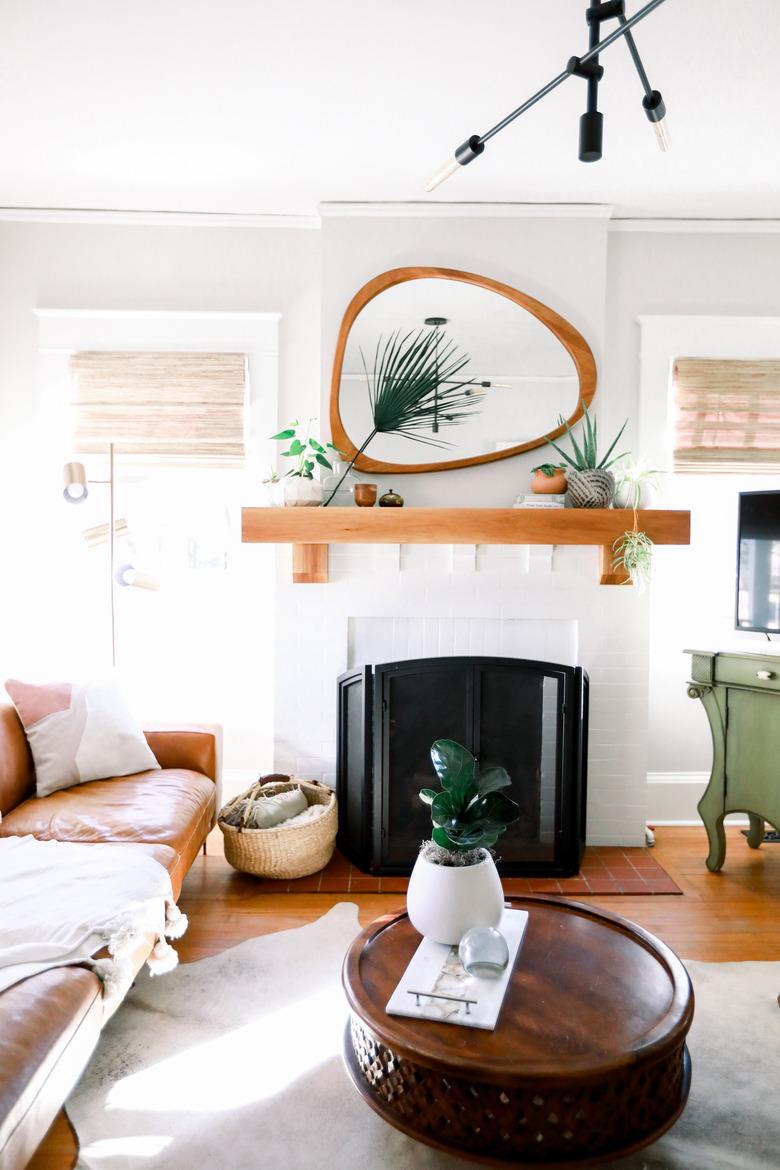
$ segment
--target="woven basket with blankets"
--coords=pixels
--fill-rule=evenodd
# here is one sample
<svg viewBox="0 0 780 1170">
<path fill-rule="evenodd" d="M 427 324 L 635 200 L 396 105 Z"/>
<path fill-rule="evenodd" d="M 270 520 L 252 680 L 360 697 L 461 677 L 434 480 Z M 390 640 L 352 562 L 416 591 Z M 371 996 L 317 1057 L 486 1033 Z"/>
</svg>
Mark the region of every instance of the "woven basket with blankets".
<svg viewBox="0 0 780 1170">
<path fill-rule="evenodd" d="M 266 878 L 293 879 L 317 872 L 328 864 L 334 851 L 338 820 L 336 796 L 332 789 L 318 781 L 297 779 L 284 775 L 261 776 L 251 787 L 224 806 L 219 815 L 218 824 L 223 834 L 226 860 L 237 870 Z"/>
</svg>

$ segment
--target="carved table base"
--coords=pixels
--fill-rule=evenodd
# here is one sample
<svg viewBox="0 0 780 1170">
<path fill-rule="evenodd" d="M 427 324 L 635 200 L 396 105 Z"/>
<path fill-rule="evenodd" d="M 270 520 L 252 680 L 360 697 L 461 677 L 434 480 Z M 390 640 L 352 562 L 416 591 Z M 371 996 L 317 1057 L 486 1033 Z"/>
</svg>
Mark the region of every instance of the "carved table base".
<svg viewBox="0 0 780 1170">
<path fill-rule="evenodd" d="M 490 1164 L 550 1167 L 586 1166 L 621 1156 L 652 1142 L 672 1125 L 684 1108 L 690 1087 L 691 1065 L 686 1045 L 653 1063 L 639 1064 L 595 1085 L 538 1090 L 531 1084 L 525 1089 L 480 1081 L 476 1075 L 469 1080 L 436 1072 L 397 1055 L 377 1040 L 366 1026 L 353 1016 L 345 1035 L 345 1060 L 353 1082 L 373 1109 L 388 1122 L 419 1141 Z"/>
<path fill-rule="evenodd" d="M 692 1071 L 685 1041 L 695 1010 L 691 982 L 681 962 L 662 942 L 623 918 L 591 907 L 535 894 L 511 899 L 511 906 L 529 913 L 521 954 L 513 969 L 498 1023 L 492 1031 L 453 1023 L 387 1015 L 386 1004 L 421 940 L 405 913 L 377 920 L 356 937 L 345 958 L 342 978 L 352 1017 L 344 1037 L 348 1071 L 362 1096 L 381 1117 L 416 1140 L 466 1158 L 499 1166 L 559 1168 L 597 1166 L 650 1144 L 673 1124 L 686 1104 Z"/>
</svg>

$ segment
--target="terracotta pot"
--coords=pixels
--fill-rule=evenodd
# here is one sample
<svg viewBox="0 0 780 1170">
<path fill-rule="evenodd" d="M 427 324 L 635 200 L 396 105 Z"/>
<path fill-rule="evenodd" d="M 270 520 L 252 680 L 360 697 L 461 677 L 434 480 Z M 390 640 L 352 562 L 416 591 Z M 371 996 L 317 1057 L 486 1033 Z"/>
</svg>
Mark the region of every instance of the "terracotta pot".
<svg viewBox="0 0 780 1170">
<path fill-rule="evenodd" d="M 566 472 L 562 469 L 557 469 L 553 475 L 549 476 L 540 470 L 534 472 L 531 483 L 531 489 L 534 494 L 562 494 L 566 492 L 567 488 L 567 483 Z"/>
<path fill-rule="evenodd" d="M 372 507 L 376 503 L 377 495 L 377 485 L 374 483 L 357 483 L 354 488 L 354 499 L 357 506 L 364 507 Z"/>
<path fill-rule="evenodd" d="M 453 945 L 458 943 L 466 931 L 476 926 L 498 926 L 502 917 L 504 897 L 500 879 L 492 857 L 487 851 L 482 861 L 472 866 L 445 866 L 433 864 L 419 854 L 411 875 L 407 895 L 407 910 L 411 923 L 420 934 L 437 942 Z"/>
</svg>

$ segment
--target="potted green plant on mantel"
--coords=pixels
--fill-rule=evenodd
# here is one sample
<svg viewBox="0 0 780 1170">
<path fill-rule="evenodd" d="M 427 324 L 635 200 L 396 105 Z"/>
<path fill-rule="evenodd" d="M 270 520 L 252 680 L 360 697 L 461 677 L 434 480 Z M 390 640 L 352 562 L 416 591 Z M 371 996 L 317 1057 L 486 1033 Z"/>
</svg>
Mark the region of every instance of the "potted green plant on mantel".
<svg viewBox="0 0 780 1170">
<path fill-rule="evenodd" d="M 272 471 L 270 478 L 266 481 L 271 501 L 275 506 L 318 506 L 322 504 L 323 494 L 321 482 L 314 478 L 313 472 L 317 466 L 332 470 L 332 465 L 328 456 L 328 451 L 341 454 L 331 442 L 323 443 L 311 435 L 315 419 L 310 418 L 304 429 L 296 419 L 271 439 L 289 443 L 288 449 L 281 452 L 281 456 L 294 459 L 296 464 L 281 478 L 276 471 Z"/>
<path fill-rule="evenodd" d="M 616 465 L 613 472 L 616 484 L 614 500 L 614 507 L 626 509 L 631 508 L 636 509 L 647 506 L 650 494 L 657 489 L 659 472 L 647 467 L 644 459 L 628 459 L 624 463 Z"/>
<path fill-rule="evenodd" d="M 569 468 L 567 472 L 568 492 L 567 497 L 571 507 L 586 508 L 609 508 L 612 504 L 615 491 L 615 479 L 609 468 L 626 455 L 611 456 L 626 427 L 628 419 L 623 425 L 603 457 L 599 458 L 598 447 L 597 422 L 591 419 L 586 406 L 583 412 L 583 431 L 580 446 L 569 424 L 560 415 L 559 424 L 564 426 L 572 446 L 571 454 L 567 452 L 551 439 L 550 444 L 565 461 Z"/>
<path fill-rule="evenodd" d="M 441 739 L 432 744 L 431 757 L 442 790 L 424 788 L 420 793 L 421 800 L 430 806 L 433 828 L 431 840 L 423 843 L 411 876 L 407 896 L 407 910 L 413 926 L 423 935 L 437 942 L 455 945 L 473 926 L 498 926 L 503 912 L 504 895 L 491 851 L 499 837 L 519 816 L 519 806 L 501 791 L 512 784 L 506 770 L 498 766 L 480 770 L 472 753 L 453 740 Z"/>
<path fill-rule="evenodd" d="M 658 472 L 648 468 L 643 460 L 628 461 L 615 469 L 616 487 L 614 502 L 616 507 L 633 509 L 633 527 L 622 534 L 613 544 L 613 570 L 627 575 L 633 585 L 637 586 L 641 592 L 649 582 L 652 568 L 653 543 L 650 537 L 639 528 L 638 510 L 641 506 L 648 491 L 656 488 Z"/>
<path fill-rule="evenodd" d="M 566 469 L 561 465 L 547 462 L 532 468 L 533 477 L 531 483 L 531 493 L 544 495 L 551 494 L 562 494 L 566 492 L 567 488 Z"/>
</svg>

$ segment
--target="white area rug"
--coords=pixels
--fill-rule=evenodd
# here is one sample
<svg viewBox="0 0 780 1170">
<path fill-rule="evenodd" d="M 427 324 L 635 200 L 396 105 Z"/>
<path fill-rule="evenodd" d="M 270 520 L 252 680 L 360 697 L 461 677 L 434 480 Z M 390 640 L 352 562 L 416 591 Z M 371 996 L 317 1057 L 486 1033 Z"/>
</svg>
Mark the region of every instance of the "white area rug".
<svg viewBox="0 0 780 1170">
<path fill-rule="evenodd" d="M 350 1083 L 340 1058 L 346 1010 L 339 979 L 342 957 L 359 928 L 354 904 L 341 903 L 312 925 L 247 941 L 217 956 L 182 966 L 168 976 L 152 980 L 144 975 L 104 1032 L 97 1051 L 68 1107 L 81 1144 L 79 1170 L 271 1170 L 458 1170 L 475 1164 L 437 1153 L 405 1137 L 373 1114 Z M 641 1154 L 609 1165 L 617 1170 L 775 1170 L 780 1163 L 780 963 L 688 964 L 698 998 L 690 1045 L 693 1061 L 693 1086 L 688 1108 L 670 1134 Z"/>
</svg>

